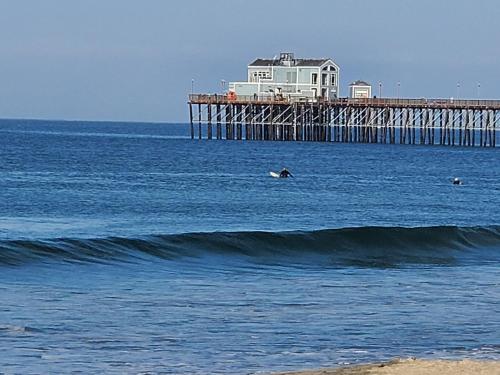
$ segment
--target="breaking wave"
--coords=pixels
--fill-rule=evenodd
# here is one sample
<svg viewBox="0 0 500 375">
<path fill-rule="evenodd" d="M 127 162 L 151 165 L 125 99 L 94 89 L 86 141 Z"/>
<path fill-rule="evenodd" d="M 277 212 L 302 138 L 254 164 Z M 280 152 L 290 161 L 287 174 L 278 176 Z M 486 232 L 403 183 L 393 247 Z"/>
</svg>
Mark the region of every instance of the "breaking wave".
<svg viewBox="0 0 500 375">
<path fill-rule="evenodd" d="M 111 237 L 107 238 L 83 239 L 60 238 L 45 240 L 8 240 L 0 241 L 0 265 L 21 265 L 34 262 L 61 262 L 104 263 L 150 261 L 155 259 L 180 260 L 187 258 L 203 258 L 212 256 L 237 257 L 256 263 L 311 263 L 318 262 L 322 265 L 337 266 L 382 267 L 394 267 L 407 264 L 420 264 L 449 265 L 496 261 L 500 261 L 500 226 L 472 227 L 438 226 L 413 228 L 399 227 L 367 227 L 288 232 L 230 232 L 192 233 L 165 235 L 154 235 L 136 238 Z"/>
</svg>

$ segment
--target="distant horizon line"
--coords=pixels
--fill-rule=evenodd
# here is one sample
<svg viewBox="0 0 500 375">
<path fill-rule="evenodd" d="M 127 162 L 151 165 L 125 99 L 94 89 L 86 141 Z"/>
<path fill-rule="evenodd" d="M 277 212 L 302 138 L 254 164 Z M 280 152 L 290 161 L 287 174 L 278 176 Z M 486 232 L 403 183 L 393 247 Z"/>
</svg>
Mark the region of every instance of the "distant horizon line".
<svg viewBox="0 0 500 375">
<path fill-rule="evenodd" d="M 76 122 L 83 122 L 104 123 L 137 124 L 141 124 L 176 125 L 189 125 L 189 122 L 176 122 L 168 121 L 164 122 L 158 121 L 149 121 L 127 120 L 95 120 L 73 119 L 60 119 L 52 118 L 48 119 L 42 118 L 26 118 L 20 117 L 16 118 L 0 117 L 0 121 L 25 121 L 44 122 L 48 122 L 52 121 L 57 122 L 69 122 L 67 123 Z"/>
</svg>

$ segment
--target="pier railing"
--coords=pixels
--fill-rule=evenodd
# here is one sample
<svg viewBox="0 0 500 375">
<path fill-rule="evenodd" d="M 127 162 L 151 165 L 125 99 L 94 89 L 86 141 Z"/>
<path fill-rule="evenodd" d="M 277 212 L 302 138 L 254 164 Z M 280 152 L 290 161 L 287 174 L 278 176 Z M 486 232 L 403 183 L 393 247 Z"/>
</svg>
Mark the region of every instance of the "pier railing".
<svg viewBox="0 0 500 375">
<path fill-rule="evenodd" d="M 472 108 L 474 107 L 479 108 L 500 109 L 500 100 L 484 100 L 444 98 L 420 98 L 416 99 L 398 98 L 347 98 L 325 99 L 321 98 L 311 99 L 302 99 L 291 97 L 267 96 L 244 96 L 242 95 L 231 97 L 225 94 L 189 94 L 189 102 L 193 104 L 225 104 L 229 103 L 242 104 L 278 104 L 307 103 L 337 105 L 367 106 L 374 107 L 419 107 Z"/>
</svg>

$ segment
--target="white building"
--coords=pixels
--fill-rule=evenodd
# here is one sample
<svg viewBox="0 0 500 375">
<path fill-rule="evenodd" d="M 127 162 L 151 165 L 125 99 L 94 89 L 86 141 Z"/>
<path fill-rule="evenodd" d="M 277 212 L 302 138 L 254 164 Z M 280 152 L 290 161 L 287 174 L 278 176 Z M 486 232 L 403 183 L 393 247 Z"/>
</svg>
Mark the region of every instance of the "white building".
<svg viewBox="0 0 500 375">
<path fill-rule="evenodd" d="M 264 97 L 280 97 L 292 100 L 310 100 L 318 98 L 329 99 L 337 98 L 339 94 L 339 66 L 332 60 L 327 58 L 321 59 L 295 59 L 293 53 L 281 53 L 279 58 L 269 59 L 257 59 L 248 66 L 248 76 L 246 82 L 229 82 L 229 91 L 235 93 L 237 97 L 241 96 Z"/>
<path fill-rule="evenodd" d="M 354 82 L 349 85 L 349 97 L 352 98 L 356 99 L 361 98 L 371 98 L 372 96 L 372 86 L 368 83 L 364 81 L 359 80 Z"/>
</svg>

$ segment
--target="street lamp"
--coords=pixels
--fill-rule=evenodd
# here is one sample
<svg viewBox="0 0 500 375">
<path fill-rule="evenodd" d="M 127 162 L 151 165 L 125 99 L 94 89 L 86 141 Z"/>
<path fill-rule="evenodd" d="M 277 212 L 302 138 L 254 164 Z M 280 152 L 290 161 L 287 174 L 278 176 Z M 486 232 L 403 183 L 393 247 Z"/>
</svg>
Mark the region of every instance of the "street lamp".
<svg viewBox="0 0 500 375">
<path fill-rule="evenodd" d="M 477 98 L 479 101 L 480 95 L 481 84 L 479 81 L 477 84 Z"/>
<path fill-rule="evenodd" d="M 460 82 L 458 82 L 457 85 L 457 99 L 461 98 L 460 97 Z"/>
<path fill-rule="evenodd" d="M 224 95 L 226 81 L 223 79 L 221 81 L 222 92 Z"/>
<path fill-rule="evenodd" d="M 379 98 L 383 97 L 382 96 L 382 82 L 379 82 Z"/>
<path fill-rule="evenodd" d="M 400 96 L 400 90 L 401 82 L 398 81 L 397 84 L 397 97 L 399 100 Z"/>
<path fill-rule="evenodd" d="M 195 81 L 193 78 L 191 81 L 191 94 L 194 94 L 194 85 Z"/>
</svg>

